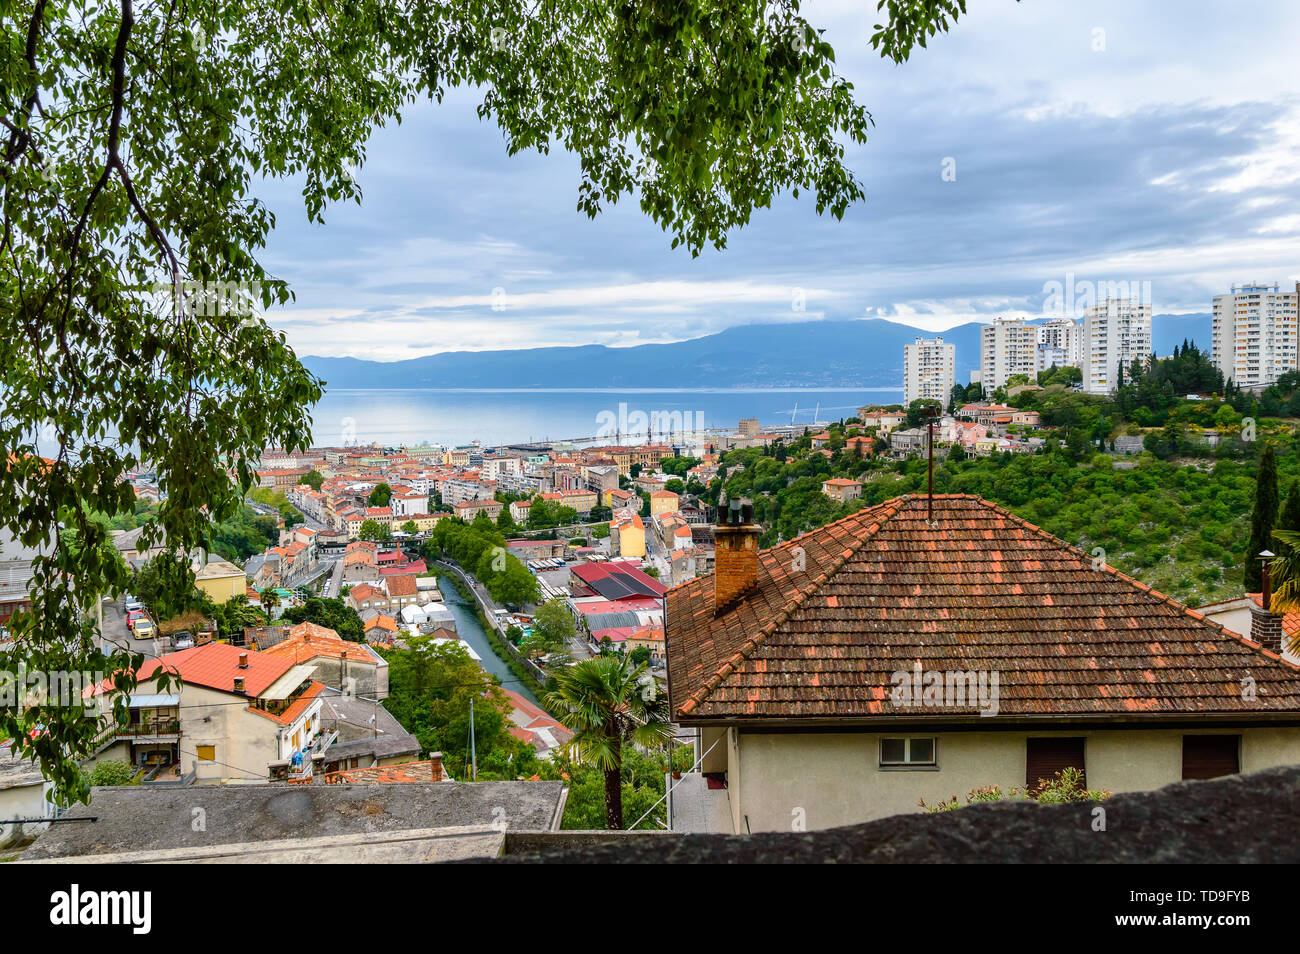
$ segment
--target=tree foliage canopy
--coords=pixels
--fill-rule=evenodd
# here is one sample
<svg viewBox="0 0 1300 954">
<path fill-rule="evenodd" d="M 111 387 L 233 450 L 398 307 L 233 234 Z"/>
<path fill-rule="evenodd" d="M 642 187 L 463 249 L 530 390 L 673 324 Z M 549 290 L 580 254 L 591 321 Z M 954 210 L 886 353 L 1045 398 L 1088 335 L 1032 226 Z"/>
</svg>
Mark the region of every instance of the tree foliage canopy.
<svg viewBox="0 0 1300 954">
<path fill-rule="evenodd" d="M 368 138 L 420 98 L 439 101 L 456 85 L 482 89 L 480 115 L 498 122 L 510 152 L 561 146 L 580 157 L 577 208 L 591 216 L 627 195 L 692 254 L 726 244 L 727 234 L 782 193 L 811 193 L 818 210 L 840 217 L 864 192 L 844 161 L 846 142 L 863 142 L 872 121 L 834 65 L 834 52 L 791 0 L 758 5 L 734 0 L 653 0 L 636 4 L 559 0 L 539 5 L 437 0 L 13 0 L 0 8 L 6 41 L 0 48 L 0 437 L 7 454 L 0 494 L 0 529 L 43 554 L 36 560 L 32 608 L 11 627 L 21 636 L 4 664 L 38 670 L 132 670 L 128 653 L 101 654 L 86 605 L 128 586 L 126 570 L 109 558 L 105 527 L 90 515 L 126 513 L 135 501 L 121 474 L 147 465 L 165 498 L 144 538 L 185 554 L 235 513 L 263 448 L 309 446 L 309 409 L 323 389 L 262 315 L 294 295 L 259 259 L 276 219 L 256 191 L 267 177 L 299 182 L 308 221 L 321 223 L 330 202 L 362 200 L 353 171 L 365 162 Z M 40 706 L 0 713 L 0 728 L 64 790 L 86 797 L 76 758 L 86 755 L 99 728 L 79 712 Z M 953 4 L 893 4 L 887 53 L 896 57 L 925 35 L 927 17 L 946 25 Z M 77 545 L 64 545 L 54 527 L 62 520 Z"/>
</svg>

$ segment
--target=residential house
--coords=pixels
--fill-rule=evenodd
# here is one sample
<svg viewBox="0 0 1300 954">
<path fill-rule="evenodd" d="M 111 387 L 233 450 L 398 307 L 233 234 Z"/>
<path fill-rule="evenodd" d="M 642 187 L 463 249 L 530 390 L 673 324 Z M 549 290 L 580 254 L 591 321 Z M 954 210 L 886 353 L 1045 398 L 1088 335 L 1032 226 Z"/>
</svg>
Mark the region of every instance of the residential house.
<svg viewBox="0 0 1300 954">
<path fill-rule="evenodd" d="M 124 728 L 111 723 L 101 737 L 94 759 L 113 759 L 177 775 L 194 773 L 198 781 L 252 782 L 266 780 L 274 763 L 305 758 L 319 735 L 320 694 L 325 686 L 311 677 L 315 667 L 219 642 L 212 643 L 146 660 L 136 673 L 138 686 L 128 699 L 129 722 Z M 160 671 L 181 678 L 164 688 L 158 681 Z M 95 693 L 106 700 L 114 691 L 107 680 Z"/>
<path fill-rule="evenodd" d="M 666 490 L 655 490 L 650 495 L 651 518 L 664 513 L 675 513 L 679 506 L 679 496 L 674 492 Z"/>
<path fill-rule="evenodd" d="M 386 612 L 390 609 L 390 603 L 387 591 L 383 587 L 381 583 L 363 583 L 350 588 L 346 597 L 347 602 L 359 613 L 366 609 L 374 609 Z"/>
<path fill-rule="evenodd" d="M 420 603 L 416 578 L 413 574 L 385 576 L 382 581 L 389 597 L 388 608 L 393 611 L 400 611 L 403 607 Z"/>
<path fill-rule="evenodd" d="M 1004 405 L 989 403 L 974 403 L 962 406 L 957 412 L 957 416 L 975 421 L 991 429 L 1002 419 L 1005 419 L 1004 424 L 1012 421 L 1015 414 L 1020 413 L 1018 409 Z"/>
<path fill-rule="evenodd" d="M 205 564 L 195 572 L 195 585 L 215 603 L 220 604 L 245 594 L 247 585 L 245 573 L 243 569 L 219 557 L 210 556 Z"/>
<path fill-rule="evenodd" d="M 387 697 L 389 689 L 388 663 L 366 645 L 341 639 L 335 630 L 308 622 L 303 622 L 292 627 L 286 639 L 262 651 L 263 655 L 290 660 L 296 665 L 309 663 L 314 665 L 313 679 L 332 689 L 357 695 Z"/>
<path fill-rule="evenodd" d="M 455 516 L 467 522 L 472 522 L 481 513 L 485 513 L 490 520 L 496 521 L 503 507 L 502 503 L 492 499 L 476 499 L 462 501 L 454 505 L 453 510 Z"/>
<path fill-rule="evenodd" d="M 845 478 L 832 478 L 822 481 L 822 492 L 828 497 L 840 503 L 844 503 L 860 497 L 863 482 Z"/>
<path fill-rule="evenodd" d="M 667 593 L 668 691 L 672 722 L 697 732 L 703 770 L 726 787 L 699 791 L 699 797 L 724 803 L 731 832 L 788 830 L 794 812 L 809 829 L 831 828 L 907 812 L 986 786 L 1033 787 L 1066 767 L 1082 771 L 1089 787 L 1117 792 L 1152 789 L 1174 782 L 1300 762 L 1300 669 L 1280 658 L 1281 618 L 1265 612 L 1247 640 L 993 504 L 975 497 L 938 495 L 930 502 L 923 496 L 895 498 L 761 552 L 751 514 L 743 506 L 734 522 L 716 527 L 717 571 Z"/>
<path fill-rule="evenodd" d="M 425 513 L 428 509 L 428 494 L 412 491 L 400 494 L 394 493 L 390 499 L 389 504 L 395 521 L 400 524 L 416 515 Z"/>
<path fill-rule="evenodd" d="M 1011 416 L 1011 423 L 1017 425 L 1021 425 L 1033 428 L 1039 427 L 1041 421 L 1041 417 L 1038 411 L 1027 410 L 1029 411 L 1016 411 Z"/>
<path fill-rule="evenodd" d="M 353 770 L 402 765 L 418 758 L 420 747 L 418 739 L 405 730 L 398 721 L 381 703 L 381 698 L 361 692 L 351 693 L 328 688 L 321 693 L 321 721 L 323 732 L 335 734 L 334 740 L 322 751 L 321 770 L 326 774 Z"/>
<path fill-rule="evenodd" d="M 14 754 L 10 740 L 0 741 L 0 851 L 12 845 L 22 845 L 34 838 L 49 826 L 42 820 L 54 817 L 54 805 L 46 797 L 52 786 L 43 776 L 39 763 Z"/>
<path fill-rule="evenodd" d="M 365 637 L 368 643 L 390 645 L 401 636 L 401 629 L 395 618 L 389 615 L 379 614 L 365 623 Z"/>
<path fill-rule="evenodd" d="M 858 417 L 864 427 L 869 428 L 876 427 L 876 436 L 883 439 L 888 437 L 892 431 L 907 421 L 907 414 L 901 411 L 896 412 L 867 408 L 858 408 Z"/>
<path fill-rule="evenodd" d="M 614 511 L 610 526 L 611 553 L 616 556 L 643 558 L 645 554 L 645 528 L 643 520 L 637 512 L 631 509 L 623 509 Z"/>
<path fill-rule="evenodd" d="M 897 429 L 891 432 L 889 437 L 890 443 L 890 456 L 897 458 L 905 458 L 913 454 L 925 454 L 928 450 L 928 429 L 924 427 L 906 429 Z"/>
<path fill-rule="evenodd" d="M 602 504 L 614 510 L 638 506 L 637 495 L 629 491 L 615 488 L 602 492 Z"/>
<path fill-rule="evenodd" d="M 580 517 L 586 518 L 597 505 L 599 499 L 597 493 L 584 487 L 576 487 L 561 491 L 561 504 L 574 509 Z"/>
<path fill-rule="evenodd" d="M 554 751 L 567 743 L 572 737 L 572 732 L 538 706 L 516 692 L 498 686 L 495 691 L 503 694 L 509 706 L 507 717 L 511 724 L 510 734 L 532 746 L 540 759 L 549 759 Z"/>
<path fill-rule="evenodd" d="M 144 543 L 143 536 L 146 527 L 142 526 L 127 530 L 111 531 L 110 541 L 126 562 L 134 566 L 138 566 L 154 557 L 166 552 L 166 532 L 160 525 L 152 529 L 157 538 L 150 544 Z"/>
</svg>

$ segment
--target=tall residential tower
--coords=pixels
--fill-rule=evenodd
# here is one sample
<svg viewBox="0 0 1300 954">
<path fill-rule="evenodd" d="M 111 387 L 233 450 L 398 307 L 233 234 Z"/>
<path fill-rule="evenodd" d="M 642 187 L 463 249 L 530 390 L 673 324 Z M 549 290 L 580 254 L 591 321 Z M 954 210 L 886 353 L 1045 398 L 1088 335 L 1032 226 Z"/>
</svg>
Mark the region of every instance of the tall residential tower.
<svg viewBox="0 0 1300 954">
<path fill-rule="evenodd" d="M 1297 370 L 1297 301 L 1300 285 L 1293 291 L 1281 292 L 1278 283 L 1270 285 L 1259 284 L 1233 286 L 1230 294 L 1216 295 L 1213 300 L 1212 349 L 1211 359 L 1227 379 L 1244 388 L 1261 388 L 1276 382 L 1283 373 Z"/>
<path fill-rule="evenodd" d="M 904 406 L 910 405 L 912 401 L 920 399 L 934 399 L 947 406 L 955 380 L 955 344 L 944 342 L 942 336 L 932 340 L 916 338 L 914 344 L 904 345 Z"/>
<path fill-rule="evenodd" d="M 1026 375 L 1031 383 L 1035 381 L 1038 368 L 1038 327 L 1027 323 L 1023 318 L 998 318 L 981 329 L 981 382 L 987 394 L 1004 385 L 1012 375 Z"/>
<path fill-rule="evenodd" d="M 1107 298 L 1088 311 L 1085 319 L 1083 339 L 1083 382 L 1088 393 L 1111 394 L 1126 378 L 1128 371 L 1135 359 L 1148 366 L 1152 349 L 1151 328 L 1151 305 L 1134 298 Z"/>
</svg>

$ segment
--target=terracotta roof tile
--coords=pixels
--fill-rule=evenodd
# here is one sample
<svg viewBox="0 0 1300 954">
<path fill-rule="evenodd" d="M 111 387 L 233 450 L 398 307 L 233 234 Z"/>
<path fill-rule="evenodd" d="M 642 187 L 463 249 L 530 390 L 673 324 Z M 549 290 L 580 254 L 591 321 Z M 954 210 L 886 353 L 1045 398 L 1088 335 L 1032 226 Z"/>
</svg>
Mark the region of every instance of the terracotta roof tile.
<svg viewBox="0 0 1300 954">
<path fill-rule="evenodd" d="M 312 681 L 302 695 L 293 701 L 284 712 L 277 714 L 261 709 L 250 706 L 246 711 L 284 725 L 290 725 L 300 717 L 326 687 L 321 683 Z"/>
<path fill-rule="evenodd" d="M 925 498 L 898 497 L 759 553 L 758 583 L 743 599 L 715 619 L 712 575 L 686 582 L 667 593 L 667 648 L 670 695 L 675 717 L 691 719 L 857 719 L 876 715 L 977 716 L 975 707 L 894 709 L 891 701 L 892 675 L 921 663 L 925 670 L 998 672 L 1000 714 L 1035 716 L 1276 712 L 1300 710 L 1300 669 L 1106 565 L 1094 570 L 1092 557 L 987 501 L 975 497 L 935 495 L 933 526 L 927 526 Z M 1249 676 L 1257 682 L 1256 700 L 1243 699 L 1242 680 Z M 796 569 L 793 547 L 803 548 L 805 569 Z"/>
<path fill-rule="evenodd" d="M 213 642 L 204 645 L 146 660 L 137 671 L 137 678 L 141 683 L 151 678 L 161 669 L 169 673 L 178 674 L 185 685 L 197 685 L 229 693 L 234 692 L 234 679 L 241 676 L 245 681 L 244 696 L 256 698 L 274 683 L 293 666 L 292 661 L 261 652 L 243 649 L 225 643 Z M 247 668 L 239 668 L 240 656 L 247 656 Z"/>
</svg>

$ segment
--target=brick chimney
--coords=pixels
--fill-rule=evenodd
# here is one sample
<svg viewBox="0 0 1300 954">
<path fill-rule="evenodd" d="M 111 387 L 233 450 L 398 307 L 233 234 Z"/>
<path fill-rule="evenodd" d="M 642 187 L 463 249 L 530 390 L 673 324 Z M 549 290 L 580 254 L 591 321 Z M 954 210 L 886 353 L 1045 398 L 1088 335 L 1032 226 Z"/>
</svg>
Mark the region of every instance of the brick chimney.
<svg viewBox="0 0 1300 954">
<path fill-rule="evenodd" d="M 1268 611 L 1252 604 L 1251 608 L 1251 619 L 1250 638 L 1261 644 L 1264 648 L 1280 654 L 1282 650 L 1283 626 L 1283 616 Z"/>
<path fill-rule="evenodd" d="M 234 693 L 245 694 L 245 677 L 239 676 L 234 678 L 233 685 L 233 689 Z"/>
<path fill-rule="evenodd" d="M 758 570 L 758 544 L 759 528 L 753 521 L 753 504 L 746 500 L 736 500 L 719 507 L 718 524 L 714 527 L 715 543 L 714 605 L 715 616 L 724 613 L 756 585 Z"/>
<path fill-rule="evenodd" d="M 1281 654 L 1283 635 L 1283 616 L 1272 612 L 1271 605 L 1271 569 L 1269 561 L 1275 555 L 1266 550 L 1260 553 L 1259 557 L 1263 563 L 1262 570 L 1262 583 L 1261 604 L 1257 606 L 1251 603 L 1251 627 L 1250 638 L 1259 643 L 1266 649 Z"/>
<path fill-rule="evenodd" d="M 439 782 L 444 780 L 442 765 L 443 753 L 439 751 L 430 753 L 429 760 L 431 763 L 431 781 Z"/>
<path fill-rule="evenodd" d="M 238 668 L 243 669 L 249 668 L 248 655 L 246 652 L 241 652 L 238 657 Z"/>
</svg>

